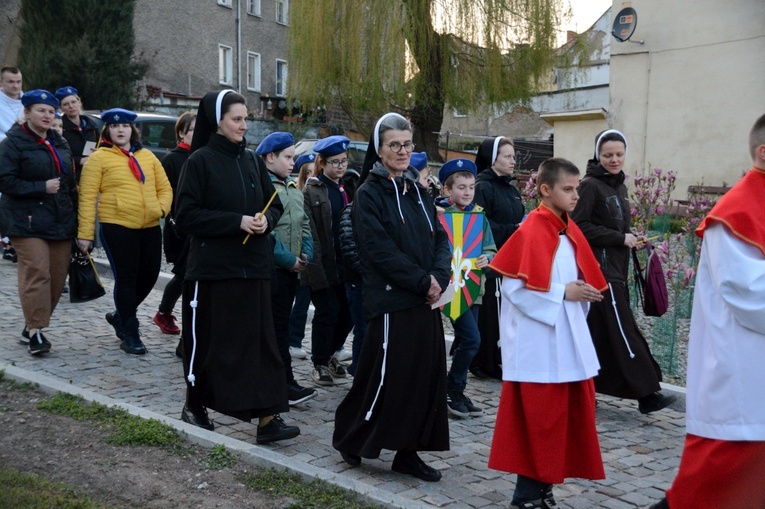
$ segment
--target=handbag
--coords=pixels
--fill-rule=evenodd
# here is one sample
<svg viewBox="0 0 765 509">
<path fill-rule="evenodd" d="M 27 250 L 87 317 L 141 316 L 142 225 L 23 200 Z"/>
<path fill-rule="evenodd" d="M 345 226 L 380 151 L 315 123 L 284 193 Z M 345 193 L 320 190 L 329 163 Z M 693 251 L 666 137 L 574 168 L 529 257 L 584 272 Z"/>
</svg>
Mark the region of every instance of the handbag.
<svg viewBox="0 0 765 509">
<path fill-rule="evenodd" d="M 87 302 L 98 298 L 106 294 L 95 266 L 89 253 L 83 253 L 74 247 L 72 254 L 69 269 L 70 302 L 75 303 Z"/>
<path fill-rule="evenodd" d="M 659 317 L 666 313 L 669 307 L 667 286 L 663 268 L 654 248 L 650 243 L 646 243 L 646 249 L 648 253 L 648 258 L 646 264 L 645 277 L 639 261 L 636 250 L 632 249 L 634 279 L 639 301 L 640 301 L 646 316 L 652 316 Z"/>
</svg>

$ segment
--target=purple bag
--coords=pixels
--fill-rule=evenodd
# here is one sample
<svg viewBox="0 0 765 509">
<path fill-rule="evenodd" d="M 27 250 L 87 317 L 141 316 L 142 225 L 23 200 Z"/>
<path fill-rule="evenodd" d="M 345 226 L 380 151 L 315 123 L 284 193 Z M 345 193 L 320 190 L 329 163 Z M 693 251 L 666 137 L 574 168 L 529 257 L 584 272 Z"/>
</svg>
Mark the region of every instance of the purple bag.
<svg viewBox="0 0 765 509">
<path fill-rule="evenodd" d="M 648 259 L 646 265 L 645 277 L 635 249 L 632 249 L 633 263 L 633 268 L 636 290 L 646 316 L 652 316 L 659 317 L 666 313 L 669 307 L 668 298 L 668 294 L 664 272 L 661 262 L 654 248 L 650 243 L 646 243 L 646 249 L 648 253 Z"/>
</svg>

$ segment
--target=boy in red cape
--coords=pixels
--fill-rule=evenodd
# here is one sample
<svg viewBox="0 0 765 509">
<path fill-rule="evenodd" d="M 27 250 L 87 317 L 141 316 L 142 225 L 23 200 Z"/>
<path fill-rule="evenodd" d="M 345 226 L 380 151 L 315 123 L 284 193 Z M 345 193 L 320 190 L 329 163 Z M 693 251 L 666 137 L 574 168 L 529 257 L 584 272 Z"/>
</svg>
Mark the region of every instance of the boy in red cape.
<svg viewBox="0 0 765 509">
<path fill-rule="evenodd" d="M 595 424 L 595 393 L 593 379 L 600 367 L 586 321 L 589 303 L 603 299 L 602 293 L 607 287 L 599 266 L 582 232 L 568 216 L 578 201 L 579 169 L 566 159 L 550 158 L 540 165 L 536 186 L 541 202 L 500 250 L 489 266 L 504 277 L 501 286 L 503 301 L 500 324 L 503 384 L 489 461 L 489 468 L 518 474 L 511 509 L 556 508 L 551 486 L 569 477 L 600 479 L 605 477 Z"/>
<path fill-rule="evenodd" d="M 680 509 L 706 507 L 738 509 L 761 509 L 765 507 L 765 353 L 765 189 L 765 114 L 755 122 L 750 132 L 749 146 L 754 165 L 744 178 L 718 201 L 696 231 L 703 240 L 696 279 L 689 340 L 687 379 L 686 418 L 687 434 L 678 474 L 665 499 L 651 507 L 657 509 Z"/>
</svg>

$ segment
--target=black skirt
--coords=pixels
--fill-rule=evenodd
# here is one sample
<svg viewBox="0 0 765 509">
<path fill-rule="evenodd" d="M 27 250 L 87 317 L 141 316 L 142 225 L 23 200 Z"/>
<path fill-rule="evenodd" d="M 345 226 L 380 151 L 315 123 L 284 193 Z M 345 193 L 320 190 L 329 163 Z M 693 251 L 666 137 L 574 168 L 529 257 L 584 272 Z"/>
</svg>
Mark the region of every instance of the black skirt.
<svg viewBox="0 0 765 509">
<path fill-rule="evenodd" d="M 502 376 L 501 363 L 501 351 L 498 344 L 500 337 L 498 302 L 499 298 L 494 294 L 502 280 L 498 277 L 486 277 L 485 289 L 477 323 L 481 338 L 480 347 L 470 365 L 470 369 L 475 373 L 481 372 L 491 378 L 501 380 Z"/>
<path fill-rule="evenodd" d="M 621 398 L 638 399 L 660 390 L 659 383 L 662 379 L 662 372 L 652 355 L 646 341 L 638 327 L 630 307 L 628 290 L 626 284 L 617 282 L 610 282 L 616 304 L 618 319 L 612 303 L 611 291 L 605 291 L 603 301 L 592 303 L 587 320 L 601 367 L 599 373 L 595 378 L 595 389 L 599 393 Z M 631 351 L 635 357 L 629 356 Z"/>
<path fill-rule="evenodd" d="M 216 411 L 246 421 L 289 411 L 285 370 L 277 346 L 271 309 L 270 281 L 254 279 L 229 279 L 231 280 L 199 281 L 195 325 L 190 304 L 194 299 L 197 282 L 185 280 L 183 294 L 183 359 L 186 381 L 194 401 Z M 193 361 L 194 385 L 189 384 L 188 376 L 194 341 L 192 330 L 196 332 L 196 349 Z"/>
<path fill-rule="evenodd" d="M 449 435 L 446 398 L 446 358 L 443 328 L 439 311 L 425 305 L 376 317 L 369 322 L 352 387 L 336 411 L 333 445 L 337 450 L 369 458 L 377 458 L 382 449 L 414 451 L 440 451 L 449 449 Z M 388 345 L 383 386 L 380 385 L 384 354 L 383 345 L 385 316 L 389 317 Z"/>
</svg>

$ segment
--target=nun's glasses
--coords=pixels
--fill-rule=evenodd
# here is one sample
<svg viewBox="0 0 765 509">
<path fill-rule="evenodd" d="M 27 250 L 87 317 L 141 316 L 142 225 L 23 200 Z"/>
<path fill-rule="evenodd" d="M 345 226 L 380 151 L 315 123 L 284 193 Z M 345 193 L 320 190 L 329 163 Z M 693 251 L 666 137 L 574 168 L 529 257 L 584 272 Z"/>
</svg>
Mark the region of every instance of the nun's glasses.
<svg viewBox="0 0 765 509">
<path fill-rule="evenodd" d="M 408 153 L 412 153 L 415 147 L 415 144 L 409 141 L 408 141 L 403 144 L 399 142 L 395 141 L 387 145 L 391 151 L 395 153 L 399 153 L 402 148 Z"/>
</svg>

